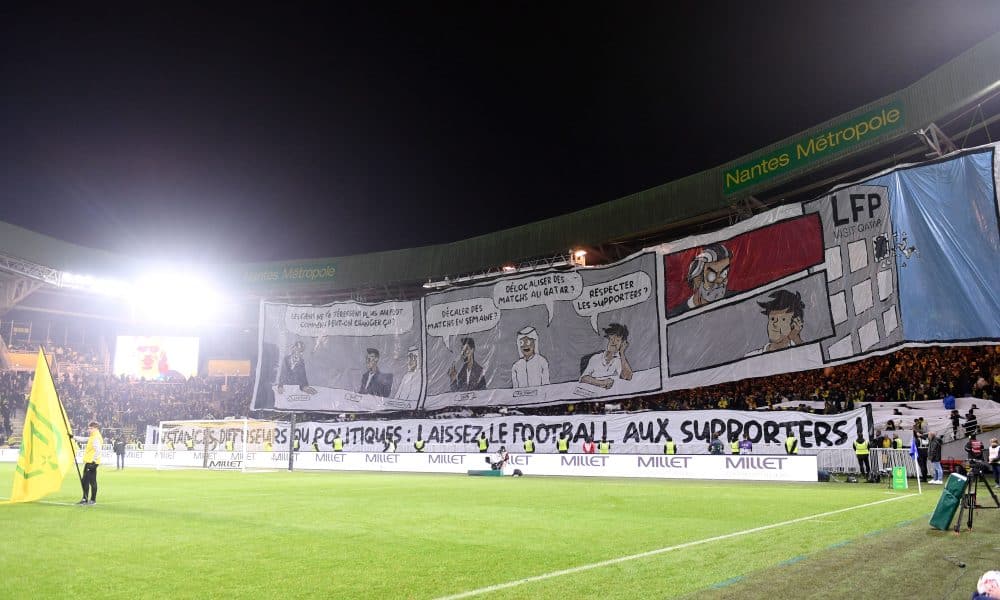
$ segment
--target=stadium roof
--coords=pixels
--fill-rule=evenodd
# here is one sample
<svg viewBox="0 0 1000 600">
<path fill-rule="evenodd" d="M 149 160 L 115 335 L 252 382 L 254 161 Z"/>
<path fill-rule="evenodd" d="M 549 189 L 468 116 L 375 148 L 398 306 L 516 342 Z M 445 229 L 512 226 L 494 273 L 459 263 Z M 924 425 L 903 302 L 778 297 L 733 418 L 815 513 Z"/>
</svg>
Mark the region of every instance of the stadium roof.
<svg viewBox="0 0 1000 600">
<path fill-rule="evenodd" d="M 776 193 L 792 195 L 805 189 L 794 185 L 812 180 L 814 188 L 824 175 L 843 175 L 845 165 L 880 166 L 879 159 L 896 160 L 917 154 L 922 147 L 914 132 L 955 116 L 968 107 L 985 106 L 1000 93 L 1000 34 L 996 34 L 904 89 L 712 169 L 577 212 L 451 243 L 327 259 L 209 266 L 219 283 L 244 287 L 257 296 L 288 294 L 290 290 L 336 293 L 363 288 L 409 284 L 495 269 L 504 264 L 568 253 L 571 248 L 600 246 L 608 243 L 643 240 L 726 217 L 747 197 L 774 198 Z M 0 254 L 52 269 L 104 277 L 130 278 L 149 268 L 137 259 L 79 246 L 0 221 Z M 705 135 L 720 135 L 708 127 Z M 984 124 L 991 122 L 980 112 Z"/>
</svg>

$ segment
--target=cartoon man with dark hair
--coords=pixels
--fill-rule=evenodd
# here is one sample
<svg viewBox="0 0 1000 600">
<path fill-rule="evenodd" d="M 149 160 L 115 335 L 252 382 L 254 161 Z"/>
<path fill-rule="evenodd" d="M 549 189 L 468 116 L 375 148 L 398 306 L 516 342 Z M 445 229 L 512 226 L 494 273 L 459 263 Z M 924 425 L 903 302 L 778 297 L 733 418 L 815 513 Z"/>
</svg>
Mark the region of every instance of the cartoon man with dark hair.
<svg viewBox="0 0 1000 600">
<path fill-rule="evenodd" d="M 686 280 L 693 293 L 685 303 L 672 310 L 670 316 L 675 316 L 689 310 L 723 299 L 727 294 L 728 279 L 731 260 L 731 255 L 728 249 L 722 243 L 715 243 L 704 247 L 689 263 Z"/>
<path fill-rule="evenodd" d="M 378 350 L 374 348 L 368 348 L 366 351 L 366 372 L 362 375 L 359 393 L 382 397 L 389 397 L 391 390 L 393 377 L 391 373 L 383 373 L 379 371 L 378 366 L 380 358 L 380 354 Z"/>
<path fill-rule="evenodd" d="M 605 352 L 599 352 L 591 356 L 580 377 L 580 382 L 608 389 L 612 387 L 616 379 L 632 380 L 633 372 L 625 355 L 625 351 L 628 346 L 628 327 L 618 323 L 611 323 L 604 330 L 604 336 L 607 340 L 607 346 Z"/>
<path fill-rule="evenodd" d="M 767 332 L 769 340 L 761 349 L 750 352 L 746 356 L 751 356 L 783 349 L 803 344 L 801 334 L 803 327 L 804 310 L 805 306 L 801 298 L 801 293 L 780 289 L 771 292 L 769 300 L 765 302 L 756 302 L 762 309 L 761 313 L 767 317 Z"/>
<path fill-rule="evenodd" d="M 289 349 L 289 353 L 282 362 L 281 368 L 276 389 L 277 394 L 284 394 L 284 384 L 297 385 L 302 392 L 313 395 L 318 392 L 308 384 L 303 355 L 304 347 L 304 343 L 300 340 L 293 343 Z"/>
<path fill-rule="evenodd" d="M 457 370 L 454 364 L 450 367 L 448 374 L 451 381 L 450 387 L 451 391 L 472 391 L 485 389 L 486 384 L 483 367 L 475 359 L 475 341 L 471 338 L 461 338 L 461 351 L 462 367 Z"/>
<path fill-rule="evenodd" d="M 538 334 L 535 328 L 530 325 L 518 331 L 516 335 L 517 348 L 522 356 L 512 366 L 511 374 L 512 378 L 512 387 L 516 388 L 523 387 L 533 387 L 550 384 L 548 362 L 546 358 L 538 353 Z"/>
</svg>

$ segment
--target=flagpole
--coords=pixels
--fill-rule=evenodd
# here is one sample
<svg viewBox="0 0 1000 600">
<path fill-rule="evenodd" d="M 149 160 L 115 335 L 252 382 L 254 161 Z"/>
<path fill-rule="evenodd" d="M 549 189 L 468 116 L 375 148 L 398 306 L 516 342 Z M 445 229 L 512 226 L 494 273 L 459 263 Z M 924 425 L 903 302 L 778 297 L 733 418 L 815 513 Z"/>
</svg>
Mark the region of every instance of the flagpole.
<svg viewBox="0 0 1000 600">
<path fill-rule="evenodd" d="M 45 361 L 46 368 L 49 374 L 49 378 L 53 381 L 53 389 L 69 438 L 70 446 L 73 453 L 73 462 L 76 468 L 81 486 L 83 486 L 82 477 L 77 459 L 76 450 L 76 444 L 66 413 L 65 409 L 59 397 L 59 393 L 54 384 L 54 380 L 52 376 L 51 366 L 49 365 L 45 351 L 44 346 L 40 346 L 41 348 L 42 356 Z"/>
</svg>

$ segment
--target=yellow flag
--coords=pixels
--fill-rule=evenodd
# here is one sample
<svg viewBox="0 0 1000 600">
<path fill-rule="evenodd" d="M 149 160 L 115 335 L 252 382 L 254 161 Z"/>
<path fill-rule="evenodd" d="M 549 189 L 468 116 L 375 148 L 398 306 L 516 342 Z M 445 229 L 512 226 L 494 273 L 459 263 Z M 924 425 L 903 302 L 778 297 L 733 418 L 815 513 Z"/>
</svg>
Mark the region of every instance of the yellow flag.
<svg viewBox="0 0 1000 600">
<path fill-rule="evenodd" d="M 70 442 L 65 419 L 43 351 L 40 349 L 24 425 L 19 456 L 15 472 L 10 502 L 28 502 L 37 500 L 60 489 L 66 472 L 74 466 L 75 454 Z"/>
</svg>

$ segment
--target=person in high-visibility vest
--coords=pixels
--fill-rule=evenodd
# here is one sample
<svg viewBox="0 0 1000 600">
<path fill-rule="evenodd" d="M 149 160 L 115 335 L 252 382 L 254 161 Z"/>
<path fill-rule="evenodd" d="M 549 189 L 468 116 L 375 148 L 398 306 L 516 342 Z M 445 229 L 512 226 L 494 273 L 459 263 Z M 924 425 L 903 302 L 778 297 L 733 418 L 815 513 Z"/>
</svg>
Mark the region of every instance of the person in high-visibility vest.
<svg viewBox="0 0 1000 600">
<path fill-rule="evenodd" d="M 194 448 L 194 443 L 192 439 L 189 438 L 184 441 L 185 447 L 188 451 L 192 451 Z"/>
<path fill-rule="evenodd" d="M 731 450 L 731 454 L 736 455 L 740 455 L 740 447 L 739 442 L 737 436 L 734 435 L 731 439 L 731 444 L 730 442 Z"/>
<path fill-rule="evenodd" d="M 481 432 L 479 438 L 477 438 L 477 445 L 479 453 L 485 453 L 488 451 L 489 443 L 488 439 L 486 437 L 484 432 Z"/>
<path fill-rule="evenodd" d="M 295 452 L 299 452 L 300 450 L 300 440 L 296 438 L 293 442 L 293 451 Z"/>
<path fill-rule="evenodd" d="M 273 450 L 273 445 L 271 441 L 266 441 L 264 444 L 264 451 L 267 452 L 272 452 Z"/>
<path fill-rule="evenodd" d="M 231 452 L 234 450 L 234 444 L 232 440 L 226 440 L 224 446 L 225 450 Z"/>
<path fill-rule="evenodd" d="M 789 435 L 786 439 L 784 443 L 786 454 L 791 455 L 797 455 L 799 450 L 798 442 L 797 438 L 793 435 Z"/>
<path fill-rule="evenodd" d="M 533 439 L 529 438 L 524 440 L 524 452 L 530 454 L 535 452 L 535 443 Z"/>
<path fill-rule="evenodd" d="M 859 431 L 857 439 L 853 443 L 853 447 L 855 451 L 861 475 L 866 477 L 870 472 L 869 449 L 869 444 L 864 438 L 862 432 Z"/>
<path fill-rule="evenodd" d="M 606 438 L 602 438 L 598 445 L 598 453 L 603 454 L 610 454 L 611 442 L 607 441 Z"/>
<path fill-rule="evenodd" d="M 335 437 L 333 441 L 333 452 L 342 452 L 344 448 L 344 442 L 338 432 Z"/>
<path fill-rule="evenodd" d="M 570 441 L 569 437 L 565 434 L 561 434 L 556 443 L 558 453 L 564 454 L 568 453 Z"/>
<path fill-rule="evenodd" d="M 86 505 L 96 504 L 97 486 L 97 469 L 100 463 L 103 444 L 103 438 L 99 430 L 99 423 L 91 420 L 88 425 L 89 433 L 83 456 L 84 468 L 81 481 L 83 490 L 83 499 L 77 504 Z M 88 501 L 88 490 L 90 497 Z"/>
<path fill-rule="evenodd" d="M 664 445 L 664 454 L 673 455 L 677 453 L 678 448 L 676 443 L 673 439 L 668 437 L 668 438 Z"/>
<path fill-rule="evenodd" d="M 892 443 L 892 449 L 903 449 L 903 442 L 901 438 L 900 438 L 898 434 L 893 434 Z"/>
<path fill-rule="evenodd" d="M 320 450 L 318 442 L 315 442 L 315 441 L 311 444 L 313 452 L 319 452 Z"/>
<path fill-rule="evenodd" d="M 424 452 L 426 444 L 424 440 L 418 438 L 414 443 L 414 448 L 416 452 L 420 453 Z"/>
</svg>

